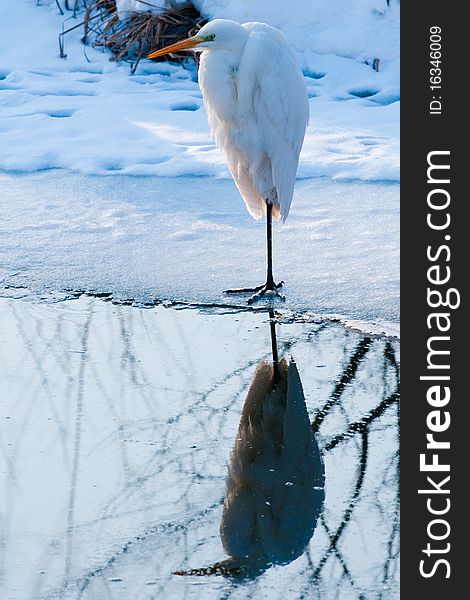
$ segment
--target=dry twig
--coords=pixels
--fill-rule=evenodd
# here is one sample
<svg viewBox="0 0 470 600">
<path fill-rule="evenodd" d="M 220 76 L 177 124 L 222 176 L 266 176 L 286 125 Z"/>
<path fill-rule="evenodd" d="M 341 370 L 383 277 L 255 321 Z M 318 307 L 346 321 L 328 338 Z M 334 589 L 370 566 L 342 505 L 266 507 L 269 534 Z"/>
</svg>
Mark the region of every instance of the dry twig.
<svg viewBox="0 0 470 600">
<path fill-rule="evenodd" d="M 64 49 L 64 36 L 71 31 L 82 26 L 84 30 L 83 43 L 90 43 L 95 47 L 107 48 L 113 55 L 111 61 L 125 61 L 131 63 L 131 72 L 134 73 L 140 61 L 144 57 L 152 50 L 158 49 L 182 39 L 196 34 L 205 22 L 195 7 L 189 6 L 178 9 L 164 9 L 160 12 L 153 12 L 149 11 L 132 13 L 125 19 L 119 18 L 116 6 L 115 0 L 83 0 L 84 11 L 83 16 L 83 21 L 64 31 L 60 34 L 60 42 L 61 56 L 65 56 Z M 170 55 L 173 60 L 184 61 L 189 53 L 183 52 Z M 73 6 L 75 14 L 77 8 L 77 3 Z M 153 5 L 149 1 L 149 8 Z"/>
</svg>

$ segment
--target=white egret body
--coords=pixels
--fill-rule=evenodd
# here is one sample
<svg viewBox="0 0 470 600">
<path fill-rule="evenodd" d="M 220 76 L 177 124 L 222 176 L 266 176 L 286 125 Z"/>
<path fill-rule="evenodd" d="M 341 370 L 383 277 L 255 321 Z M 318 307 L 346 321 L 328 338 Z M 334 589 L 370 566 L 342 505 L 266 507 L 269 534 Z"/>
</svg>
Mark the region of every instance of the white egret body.
<svg viewBox="0 0 470 600">
<path fill-rule="evenodd" d="M 277 293 L 272 274 L 271 217 L 286 219 L 290 209 L 299 157 L 309 116 L 307 89 L 293 51 L 286 37 L 278 30 L 264 23 L 246 23 L 242 25 L 234 21 L 218 19 L 208 23 L 193 37 L 150 54 L 150 58 L 181 50 L 194 48 L 202 52 L 199 70 L 199 81 L 212 132 L 218 146 L 224 151 L 230 171 L 251 215 L 257 220 L 266 214 L 268 225 L 268 271 L 266 285 L 258 288 L 228 291 L 256 291 L 258 297 L 268 291 Z"/>
</svg>

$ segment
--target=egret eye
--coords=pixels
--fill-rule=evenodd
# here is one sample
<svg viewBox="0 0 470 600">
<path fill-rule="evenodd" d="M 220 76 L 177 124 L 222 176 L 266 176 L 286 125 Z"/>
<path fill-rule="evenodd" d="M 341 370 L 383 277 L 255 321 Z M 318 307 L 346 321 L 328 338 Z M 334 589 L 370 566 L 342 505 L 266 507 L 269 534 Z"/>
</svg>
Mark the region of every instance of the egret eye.
<svg viewBox="0 0 470 600">
<path fill-rule="evenodd" d="M 210 34 L 206 36 L 206 41 L 211 41 L 215 40 L 215 34 Z"/>
</svg>

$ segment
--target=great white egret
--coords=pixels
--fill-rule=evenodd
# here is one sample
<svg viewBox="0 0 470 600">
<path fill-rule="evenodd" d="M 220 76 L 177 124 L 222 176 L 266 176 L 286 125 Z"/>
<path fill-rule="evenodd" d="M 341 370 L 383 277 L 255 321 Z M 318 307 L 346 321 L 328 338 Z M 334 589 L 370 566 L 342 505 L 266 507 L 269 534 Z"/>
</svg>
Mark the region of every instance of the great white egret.
<svg viewBox="0 0 470 600">
<path fill-rule="evenodd" d="M 230 171 L 252 217 L 259 220 L 266 213 L 267 225 L 267 282 L 259 287 L 226 290 L 226 293 L 254 293 L 247 302 L 251 303 L 268 292 L 283 298 L 277 289 L 283 285 L 274 283 L 272 264 L 272 216 L 286 220 L 291 204 L 299 156 L 309 116 L 308 97 L 302 73 L 289 42 L 282 32 L 266 24 L 256 22 L 241 24 L 231 20 L 217 19 L 208 23 L 194 36 L 151 53 L 148 57 L 155 58 L 177 51 L 194 49 L 202 52 L 199 69 L 199 82 L 213 135 L 218 146 L 224 151 Z"/>
</svg>

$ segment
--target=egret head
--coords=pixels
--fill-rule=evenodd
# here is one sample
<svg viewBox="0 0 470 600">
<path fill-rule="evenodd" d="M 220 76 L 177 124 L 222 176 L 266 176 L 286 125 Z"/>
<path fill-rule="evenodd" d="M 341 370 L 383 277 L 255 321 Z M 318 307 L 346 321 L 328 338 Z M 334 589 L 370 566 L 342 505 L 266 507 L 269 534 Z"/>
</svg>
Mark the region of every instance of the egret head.
<svg viewBox="0 0 470 600">
<path fill-rule="evenodd" d="M 248 31 L 235 21 L 222 19 L 216 19 L 208 23 L 201 28 L 197 35 L 192 37 L 175 43 L 149 54 L 147 58 L 156 58 L 171 53 L 187 50 L 194 50 L 199 51 L 223 49 L 221 50 L 236 51 L 242 49 L 248 36 Z"/>
</svg>

